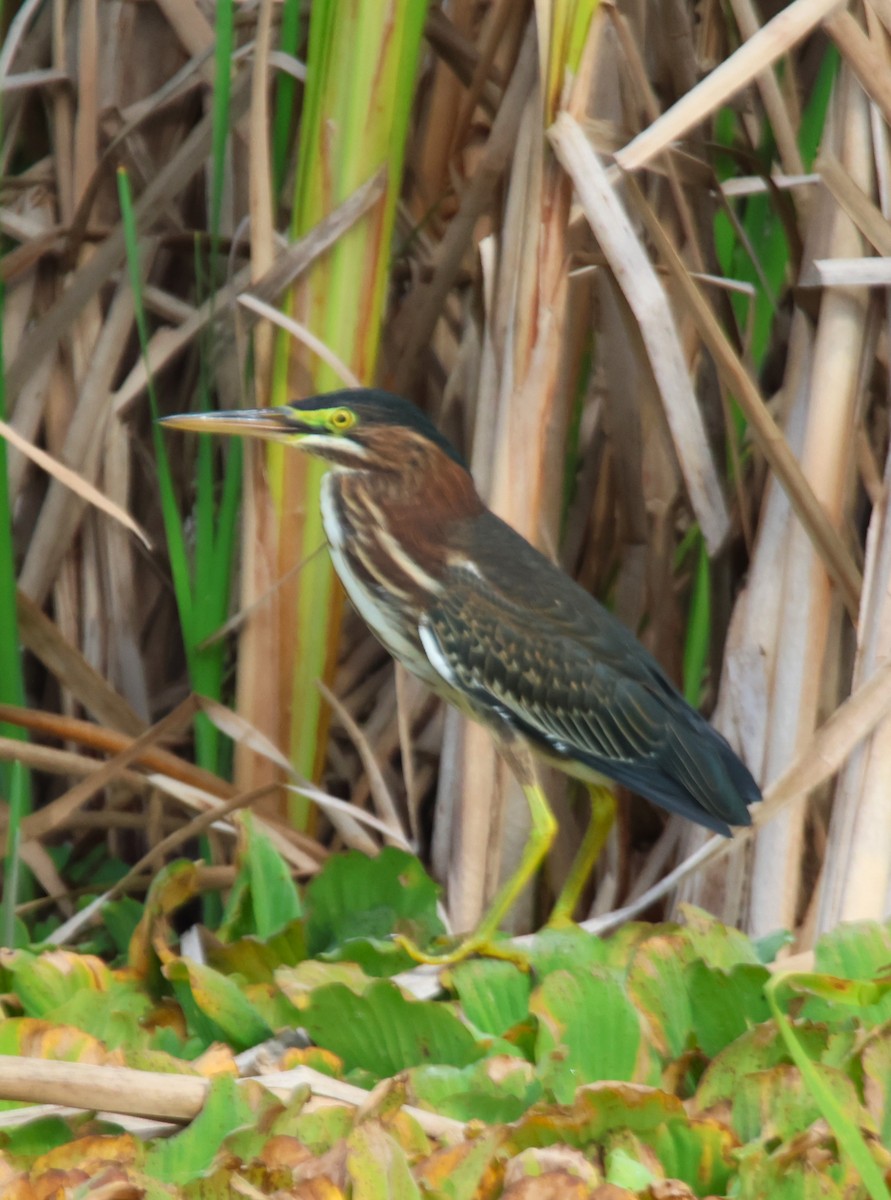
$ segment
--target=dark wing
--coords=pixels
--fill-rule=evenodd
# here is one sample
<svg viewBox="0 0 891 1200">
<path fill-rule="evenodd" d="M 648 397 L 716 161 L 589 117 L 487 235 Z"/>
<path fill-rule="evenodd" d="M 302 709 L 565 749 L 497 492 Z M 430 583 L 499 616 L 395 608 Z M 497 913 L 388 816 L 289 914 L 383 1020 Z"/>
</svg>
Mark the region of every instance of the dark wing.
<svg viewBox="0 0 891 1200">
<path fill-rule="evenodd" d="M 420 635 L 431 663 L 442 676 L 482 710 L 495 710 L 507 724 L 554 757 L 577 760 L 667 809 L 720 832 L 729 833 L 728 824 L 750 824 L 748 805 L 761 798 L 757 785 L 725 740 L 684 701 L 646 650 L 610 613 L 505 525 L 499 532 L 498 544 L 504 547 L 504 531 L 511 532 L 514 555 L 508 571 L 485 555 L 472 560 L 483 563 L 484 577 L 473 567 L 456 563 L 447 575 L 444 590 L 425 616 Z"/>
</svg>

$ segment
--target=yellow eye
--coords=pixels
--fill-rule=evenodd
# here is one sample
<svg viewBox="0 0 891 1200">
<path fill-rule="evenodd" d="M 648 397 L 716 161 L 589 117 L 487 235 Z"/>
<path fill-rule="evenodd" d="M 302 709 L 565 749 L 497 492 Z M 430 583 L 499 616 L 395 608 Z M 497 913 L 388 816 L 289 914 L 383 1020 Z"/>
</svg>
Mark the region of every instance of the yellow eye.
<svg viewBox="0 0 891 1200">
<path fill-rule="evenodd" d="M 334 410 L 330 417 L 330 423 L 333 428 L 340 432 L 346 431 L 354 424 L 355 420 L 354 414 L 350 410 L 343 408 Z"/>
</svg>

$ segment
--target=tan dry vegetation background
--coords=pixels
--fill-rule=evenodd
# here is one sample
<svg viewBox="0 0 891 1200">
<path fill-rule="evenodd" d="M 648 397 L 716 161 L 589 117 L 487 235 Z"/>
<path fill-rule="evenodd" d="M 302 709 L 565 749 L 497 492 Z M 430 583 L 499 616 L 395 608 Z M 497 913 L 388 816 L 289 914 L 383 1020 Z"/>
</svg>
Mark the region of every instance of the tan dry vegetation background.
<svg viewBox="0 0 891 1200">
<path fill-rule="evenodd" d="M 550 4 L 456 2 L 431 8 L 406 160 L 378 382 L 420 402 L 465 452 L 491 506 L 619 613 L 680 682 L 696 554 L 677 555 L 694 524 L 710 552 L 711 631 L 702 701 L 769 791 L 755 836 L 711 844 L 668 900 L 692 899 L 758 935 L 793 927 L 803 948 L 841 919 L 887 916 L 891 867 L 891 706 L 888 490 L 888 264 L 891 259 L 891 4 L 804 0 L 757 7 L 748 0 L 624 0 L 599 6 L 574 77 L 542 80 L 553 16 Z M 205 330 L 216 322 L 211 381 L 220 408 L 262 404 L 269 379 L 244 380 L 248 322 L 238 293 L 263 290 L 251 268 L 250 138 L 258 136 L 257 20 L 268 15 L 275 47 L 277 4 L 237 4 L 232 121 L 223 214 L 227 282 L 212 306 L 196 290 L 193 233 L 207 225 L 214 6 L 189 0 L 20 4 L 9 22 L 0 64 L 4 86 L 4 342 L 20 615 L 30 703 L 48 722 L 28 746 L 3 739 L 0 750 L 35 766 L 39 795 L 54 802 L 26 822 L 22 856 L 65 914 L 71 907 L 41 839 L 68 839 L 81 851 L 105 836 L 112 851 L 133 860 L 174 834 L 146 866 L 175 851 L 185 822 L 236 792 L 167 757 L 130 752 L 99 773 L 86 747 L 117 753 L 188 694 L 160 516 L 144 386 L 113 169 L 126 165 L 137 198 L 152 370 L 165 412 L 191 407 Z M 457 929 L 471 925 L 503 862 L 515 860 L 526 833 L 523 806 L 483 732 L 465 726 L 399 673 L 353 615 L 346 613 L 332 689 L 337 697 L 323 787 L 417 833 L 430 833 L 425 800 L 438 793 L 431 855 Z M 731 213 L 741 239 L 747 197 L 771 198 L 791 247 L 761 372 L 752 363 L 752 328 L 733 324 L 729 295 L 752 285 L 721 277 L 712 232 L 719 208 Z M 626 802 L 589 896 L 595 917 L 631 904 L 703 845 L 701 832 Z M 293 865 L 310 872 L 332 844 L 374 848 L 379 835 L 339 816 L 315 838 L 289 830 L 275 807 L 265 813 Z M 802 162 L 799 128 L 821 64 L 834 45 L 840 56 L 814 170 Z M 555 782 L 562 832 L 549 872 L 557 885 L 587 813 Z M 720 189 L 715 126 L 729 107 L 737 118 L 736 170 Z M 87 482 L 141 525 L 151 548 L 82 497 Z M 19 449 L 23 439 L 76 473 L 74 490 Z M 171 444 L 184 506 L 189 504 L 193 449 Z M 276 203 L 277 254 L 286 264 L 287 204 Z M 290 68 L 264 46 L 266 79 Z M 732 405 L 746 417 L 745 434 L 727 434 Z M 225 864 L 229 839 L 218 826 L 212 848 Z M 768 121 L 776 148 L 763 155 Z M 240 665 L 263 676 L 268 662 Z"/>
</svg>

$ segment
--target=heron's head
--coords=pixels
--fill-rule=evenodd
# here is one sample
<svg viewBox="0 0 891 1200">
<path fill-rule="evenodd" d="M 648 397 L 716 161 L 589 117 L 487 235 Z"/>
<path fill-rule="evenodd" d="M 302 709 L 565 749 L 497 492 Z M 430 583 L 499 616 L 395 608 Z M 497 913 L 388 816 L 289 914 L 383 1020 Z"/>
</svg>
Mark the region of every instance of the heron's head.
<svg viewBox="0 0 891 1200">
<path fill-rule="evenodd" d="M 368 471 L 399 472 L 409 461 L 417 465 L 419 459 L 428 462 L 433 470 L 440 454 L 466 470 L 466 465 L 455 449 L 418 408 L 408 401 L 381 390 L 360 388 L 338 391 L 271 408 L 179 415 L 163 418 L 165 425 L 183 430 L 250 437 L 296 447 L 329 462 L 335 469 Z"/>
</svg>

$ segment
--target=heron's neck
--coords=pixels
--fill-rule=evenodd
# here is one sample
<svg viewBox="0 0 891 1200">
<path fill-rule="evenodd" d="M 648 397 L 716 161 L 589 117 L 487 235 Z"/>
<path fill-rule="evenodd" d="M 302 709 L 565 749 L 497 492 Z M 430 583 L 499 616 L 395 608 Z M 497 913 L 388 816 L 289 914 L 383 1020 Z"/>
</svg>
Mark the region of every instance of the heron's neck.
<svg viewBox="0 0 891 1200">
<path fill-rule="evenodd" d="M 328 539 L 332 546 L 367 546 L 373 541 L 388 540 L 432 575 L 439 575 L 456 530 L 467 520 L 477 517 L 484 509 L 469 472 L 437 450 L 435 463 L 417 463 L 409 460 L 394 471 L 337 470 L 328 472 L 323 485 L 323 518 Z"/>
</svg>

